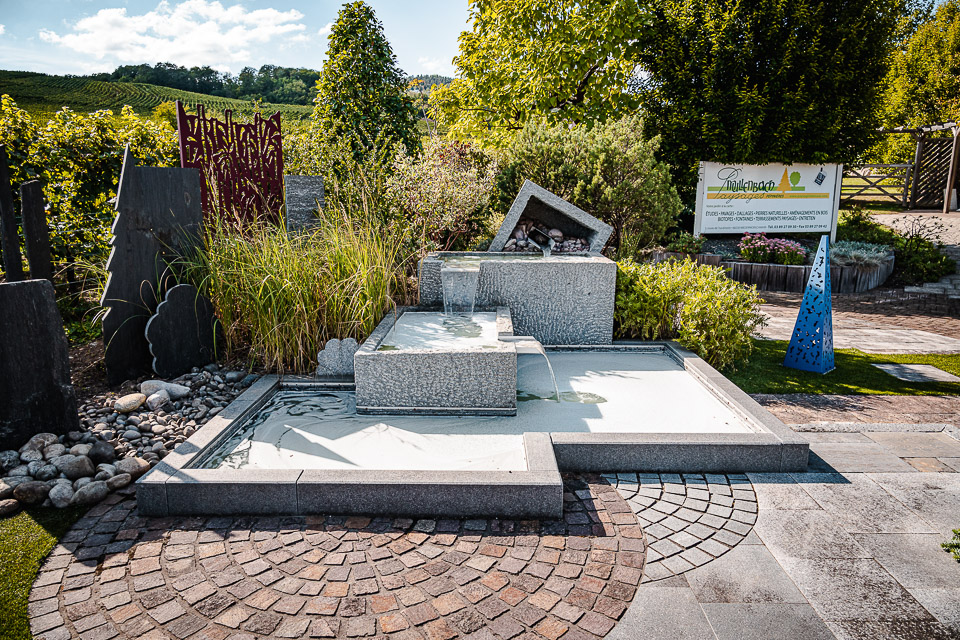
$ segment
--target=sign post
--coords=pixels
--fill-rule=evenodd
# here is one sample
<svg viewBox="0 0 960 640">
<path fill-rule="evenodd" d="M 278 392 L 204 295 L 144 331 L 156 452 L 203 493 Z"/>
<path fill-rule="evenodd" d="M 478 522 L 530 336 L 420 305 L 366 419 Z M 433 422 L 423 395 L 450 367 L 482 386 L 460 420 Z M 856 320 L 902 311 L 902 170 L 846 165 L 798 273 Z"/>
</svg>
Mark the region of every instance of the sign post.
<svg viewBox="0 0 960 640">
<path fill-rule="evenodd" d="M 810 165 L 806 164 L 793 164 L 743 165 L 708 162 L 700 162 L 694 235 L 725 233 L 763 232 L 778 233 L 829 233 L 831 240 L 835 240 L 843 169 L 843 164 Z"/>
</svg>

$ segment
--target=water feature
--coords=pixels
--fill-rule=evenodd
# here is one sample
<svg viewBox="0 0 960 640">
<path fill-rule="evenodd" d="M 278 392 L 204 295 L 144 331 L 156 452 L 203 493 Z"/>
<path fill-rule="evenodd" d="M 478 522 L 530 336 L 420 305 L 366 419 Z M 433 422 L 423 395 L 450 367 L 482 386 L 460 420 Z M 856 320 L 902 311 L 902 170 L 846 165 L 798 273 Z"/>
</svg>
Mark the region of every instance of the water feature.
<svg viewBox="0 0 960 640">
<path fill-rule="evenodd" d="M 444 314 L 460 313 L 473 314 L 479 282 L 480 266 L 449 266 L 444 264 L 441 270 L 441 279 L 443 294 Z"/>
<path fill-rule="evenodd" d="M 543 356 L 550 374 L 554 388 L 556 401 L 561 403 L 561 396 L 556 376 L 549 358 L 542 344 L 535 339 L 529 336 L 504 336 L 500 338 L 502 341 L 515 343 L 516 348 L 518 355 L 523 354 L 539 354 Z"/>
<path fill-rule="evenodd" d="M 496 312 L 476 312 L 469 314 L 441 314 L 433 312 L 405 312 L 399 318 L 378 347 L 378 351 L 413 350 L 443 350 L 451 348 L 463 349 L 476 348 L 496 348 L 498 340 Z"/>
</svg>

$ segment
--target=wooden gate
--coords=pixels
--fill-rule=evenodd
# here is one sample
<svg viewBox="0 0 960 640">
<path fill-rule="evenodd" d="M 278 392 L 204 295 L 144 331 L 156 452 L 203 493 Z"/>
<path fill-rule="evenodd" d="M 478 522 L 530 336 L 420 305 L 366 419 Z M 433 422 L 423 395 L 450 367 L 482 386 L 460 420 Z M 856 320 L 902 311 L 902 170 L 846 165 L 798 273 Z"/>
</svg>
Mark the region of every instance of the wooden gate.
<svg viewBox="0 0 960 640">
<path fill-rule="evenodd" d="M 954 136 L 941 138 L 920 137 L 918 141 L 917 158 L 910 203 L 912 208 L 941 208 L 944 203 L 944 195 L 953 156 Z"/>
</svg>

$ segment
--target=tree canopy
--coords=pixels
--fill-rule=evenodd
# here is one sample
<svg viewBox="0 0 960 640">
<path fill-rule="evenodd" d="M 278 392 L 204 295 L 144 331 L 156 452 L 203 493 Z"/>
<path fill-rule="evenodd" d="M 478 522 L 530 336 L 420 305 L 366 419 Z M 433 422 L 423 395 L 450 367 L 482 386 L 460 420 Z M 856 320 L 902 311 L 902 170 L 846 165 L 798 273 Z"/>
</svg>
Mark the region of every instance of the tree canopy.
<svg viewBox="0 0 960 640">
<path fill-rule="evenodd" d="M 318 80 L 313 121 L 327 135 L 348 137 L 355 145 L 355 151 L 361 152 L 373 147 L 378 137 L 385 137 L 402 144 L 409 150 L 418 149 L 418 138 L 415 130 L 417 115 L 412 99 L 406 95 L 406 78 L 399 68 L 392 49 L 372 8 L 361 0 L 343 6 L 329 36 L 328 55 Z"/>
<path fill-rule="evenodd" d="M 635 71 L 633 38 L 645 21 L 645 14 L 637 0 L 472 0 L 470 7 L 471 30 L 460 35 L 460 55 L 454 59 L 459 75 L 449 85 L 437 89 L 431 97 L 431 104 L 438 121 L 449 126 L 451 135 L 499 144 L 511 137 L 536 115 L 548 122 L 597 122 L 628 113 L 636 108 L 636 96 L 628 89 Z"/>
<path fill-rule="evenodd" d="M 880 86 L 904 9 L 901 0 L 757 0 L 749 3 L 732 0 L 666 0 L 657 5 L 648 27 L 639 32 L 639 60 L 647 73 L 641 84 L 641 101 L 646 111 L 644 122 L 647 134 L 661 136 L 661 158 L 674 165 L 674 177 L 686 200 L 692 198 L 698 160 L 742 163 L 851 161 L 864 152 L 877 138 Z"/>
<path fill-rule="evenodd" d="M 926 21 L 920 23 L 894 54 L 890 70 L 884 81 L 882 120 L 885 127 L 909 126 L 913 127 L 953 120 L 960 121 L 960 0 L 945 0 Z M 885 162 L 911 162 L 915 144 L 908 135 L 887 136 L 870 156 Z"/>
</svg>

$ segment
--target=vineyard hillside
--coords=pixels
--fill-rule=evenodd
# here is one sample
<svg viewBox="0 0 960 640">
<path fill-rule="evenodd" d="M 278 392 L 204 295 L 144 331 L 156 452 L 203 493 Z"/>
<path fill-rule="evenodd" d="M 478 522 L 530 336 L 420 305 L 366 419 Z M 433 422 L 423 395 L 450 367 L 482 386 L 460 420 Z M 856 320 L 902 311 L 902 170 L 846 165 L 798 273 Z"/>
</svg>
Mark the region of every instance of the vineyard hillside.
<svg viewBox="0 0 960 640">
<path fill-rule="evenodd" d="M 255 110 L 252 102 L 190 92 L 148 84 L 136 83 L 103 82 L 77 77 L 59 76 L 36 73 L 0 70 L 0 95 L 9 94 L 16 102 L 18 106 L 34 114 L 52 113 L 66 106 L 73 110 L 87 112 L 102 109 L 110 109 L 118 112 L 124 105 L 130 105 L 139 114 L 146 114 L 163 102 L 178 100 L 191 107 L 195 106 L 198 102 L 215 111 L 221 112 L 227 109 L 249 114 Z M 289 105 L 262 103 L 259 108 L 266 113 L 280 111 L 283 116 L 296 118 L 309 116 L 312 110 L 310 106 Z"/>
</svg>

